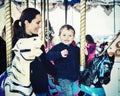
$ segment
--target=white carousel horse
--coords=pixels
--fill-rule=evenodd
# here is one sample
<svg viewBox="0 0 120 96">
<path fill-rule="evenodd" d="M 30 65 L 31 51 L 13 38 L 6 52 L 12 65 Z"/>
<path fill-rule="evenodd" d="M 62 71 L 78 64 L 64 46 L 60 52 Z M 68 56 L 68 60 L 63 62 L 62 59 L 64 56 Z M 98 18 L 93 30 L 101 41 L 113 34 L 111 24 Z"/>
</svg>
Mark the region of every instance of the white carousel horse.
<svg viewBox="0 0 120 96">
<path fill-rule="evenodd" d="M 42 44 L 42 42 L 39 37 L 31 37 L 33 38 L 29 38 L 19 39 L 16 44 L 12 50 L 14 51 L 15 55 L 15 56 L 10 67 L 7 68 L 7 73 L 8 75 L 5 81 L 5 96 L 35 96 L 35 95 L 32 88 L 30 80 L 30 63 L 34 60 L 36 56 L 40 56 L 41 53 L 42 55 L 42 50 L 41 52 L 40 48 Z"/>
</svg>

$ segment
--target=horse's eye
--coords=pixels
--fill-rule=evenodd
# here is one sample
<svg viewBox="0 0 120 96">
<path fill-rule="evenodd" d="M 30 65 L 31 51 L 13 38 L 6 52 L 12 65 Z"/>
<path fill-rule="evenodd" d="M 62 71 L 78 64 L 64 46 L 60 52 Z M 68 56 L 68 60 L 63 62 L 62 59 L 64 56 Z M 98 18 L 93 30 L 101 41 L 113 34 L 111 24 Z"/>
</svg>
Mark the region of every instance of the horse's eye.
<svg viewBox="0 0 120 96">
<path fill-rule="evenodd" d="M 106 63 L 105 66 L 106 67 L 108 68 L 109 67 Z"/>
<path fill-rule="evenodd" d="M 32 40 L 35 41 L 37 39 L 35 38 Z"/>
</svg>

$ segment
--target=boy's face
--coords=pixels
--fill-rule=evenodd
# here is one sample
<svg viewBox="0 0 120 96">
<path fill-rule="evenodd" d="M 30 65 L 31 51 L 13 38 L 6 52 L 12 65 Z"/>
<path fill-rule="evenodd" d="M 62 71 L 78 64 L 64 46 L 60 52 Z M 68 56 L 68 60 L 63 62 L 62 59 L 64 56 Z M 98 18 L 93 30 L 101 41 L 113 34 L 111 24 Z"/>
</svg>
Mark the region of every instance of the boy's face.
<svg viewBox="0 0 120 96">
<path fill-rule="evenodd" d="M 60 38 L 62 43 L 67 44 L 65 45 L 70 45 L 74 39 L 74 34 L 73 30 L 69 29 L 69 30 L 66 28 L 65 28 L 61 30 Z"/>
</svg>

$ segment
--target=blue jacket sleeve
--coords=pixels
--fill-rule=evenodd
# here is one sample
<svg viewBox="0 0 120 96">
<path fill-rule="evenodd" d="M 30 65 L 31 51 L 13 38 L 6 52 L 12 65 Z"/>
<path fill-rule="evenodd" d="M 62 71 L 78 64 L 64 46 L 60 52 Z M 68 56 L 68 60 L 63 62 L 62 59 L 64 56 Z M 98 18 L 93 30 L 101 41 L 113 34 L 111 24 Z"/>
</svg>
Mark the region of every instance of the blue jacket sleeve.
<svg viewBox="0 0 120 96">
<path fill-rule="evenodd" d="M 62 58 L 61 51 L 55 49 L 57 48 L 53 47 L 47 54 L 47 59 L 49 60 L 53 60 L 54 61 L 59 59 Z"/>
</svg>

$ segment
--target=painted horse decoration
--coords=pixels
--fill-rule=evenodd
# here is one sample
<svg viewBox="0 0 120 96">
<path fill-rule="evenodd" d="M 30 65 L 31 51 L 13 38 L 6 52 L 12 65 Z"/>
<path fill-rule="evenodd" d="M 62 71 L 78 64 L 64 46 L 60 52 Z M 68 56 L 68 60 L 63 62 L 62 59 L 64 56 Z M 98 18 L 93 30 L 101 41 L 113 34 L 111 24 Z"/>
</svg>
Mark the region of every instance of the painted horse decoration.
<svg viewBox="0 0 120 96">
<path fill-rule="evenodd" d="M 109 46 L 108 43 L 109 42 L 105 42 L 103 43 L 98 47 L 96 48 L 97 54 L 95 54 L 95 56 L 93 60 L 91 61 L 89 66 L 87 67 L 86 68 L 83 73 L 80 82 L 81 83 L 80 86 L 81 93 L 85 94 L 82 96 L 106 96 L 103 86 L 104 83 L 105 85 L 109 83 L 111 79 L 111 73 L 114 63 L 115 56 L 114 55 L 110 56 L 109 55 L 107 51 L 107 50 L 113 43 L 117 38 L 120 33 L 118 33 L 116 37 L 114 39 L 110 44 Z M 108 45 L 107 46 L 107 47 L 104 46 Z"/>
<path fill-rule="evenodd" d="M 23 38 L 18 40 L 13 49 L 12 49 L 15 54 L 15 57 L 13 58 L 11 66 L 7 68 L 7 71 L 6 71 L 2 74 L 0 79 L 2 79 L 1 82 L 1 90 L 3 90 L 3 95 L 1 96 L 35 96 L 35 95 L 32 88 L 30 80 L 30 63 L 34 60 L 36 56 L 40 56 L 41 53 L 42 55 L 42 50 L 41 52 L 40 48 L 42 44 L 42 40 L 41 42 L 40 37 L 36 36 L 37 37 L 27 38 Z"/>
</svg>

